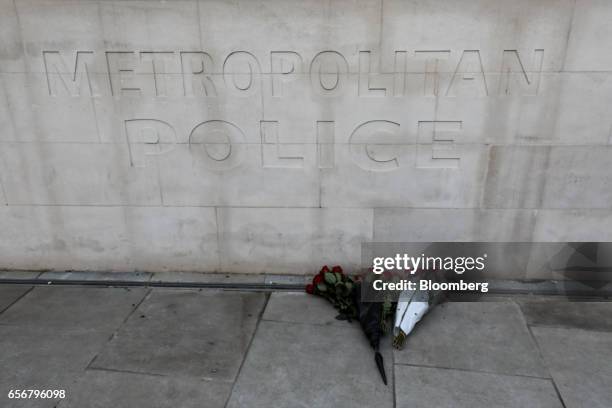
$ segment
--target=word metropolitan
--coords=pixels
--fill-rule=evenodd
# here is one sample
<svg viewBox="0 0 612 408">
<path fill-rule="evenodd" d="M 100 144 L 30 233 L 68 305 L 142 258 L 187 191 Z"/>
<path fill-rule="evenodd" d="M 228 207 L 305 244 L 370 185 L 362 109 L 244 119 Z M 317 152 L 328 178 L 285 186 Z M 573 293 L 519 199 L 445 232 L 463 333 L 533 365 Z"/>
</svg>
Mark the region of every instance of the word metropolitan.
<svg viewBox="0 0 612 408">
<path fill-rule="evenodd" d="M 202 51 L 88 51 L 62 52 L 54 50 L 43 51 L 42 56 L 49 94 L 53 96 L 99 96 L 212 97 L 223 95 L 247 97 L 265 92 L 274 97 L 291 96 L 291 92 L 311 92 L 315 95 L 327 96 L 400 97 L 415 96 L 432 97 L 516 95 L 537 95 L 544 61 L 544 49 L 534 49 L 527 52 L 514 49 L 501 50 L 496 56 L 485 56 L 478 50 L 455 51 L 436 50 L 394 51 L 387 59 L 375 58 L 371 51 L 359 51 L 348 57 L 337 51 L 322 51 L 308 59 L 296 51 L 271 51 L 266 62 L 249 51 L 235 51 L 215 60 L 209 53 Z M 381 65 L 390 65 L 384 71 Z"/>
</svg>

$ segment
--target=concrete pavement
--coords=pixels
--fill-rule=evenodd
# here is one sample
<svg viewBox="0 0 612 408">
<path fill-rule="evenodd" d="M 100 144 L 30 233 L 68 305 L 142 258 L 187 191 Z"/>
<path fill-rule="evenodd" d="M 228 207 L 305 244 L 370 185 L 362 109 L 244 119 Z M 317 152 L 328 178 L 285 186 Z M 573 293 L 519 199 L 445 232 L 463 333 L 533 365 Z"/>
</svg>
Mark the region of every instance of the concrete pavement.
<svg viewBox="0 0 612 408">
<path fill-rule="evenodd" d="M 610 407 L 612 399 L 612 302 L 570 302 L 562 298 L 534 296 L 494 297 L 475 303 L 448 302 L 434 309 L 408 338 L 404 351 L 392 351 L 389 336 L 382 341 L 389 384 L 386 388 L 378 376 L 371 351 L 357 324 L 334 320 L 334 309 L 322 299 L 300 293 L 282 292 L 245 292 L 204 289 L 124 288 L 0 285 L 0 407 L 84 408 L 241 407 L 395 407 L 400 408 L 423 407 Z M 10 389 L 65 389 L 65 399 L 8 399 Z"/>
</svg>

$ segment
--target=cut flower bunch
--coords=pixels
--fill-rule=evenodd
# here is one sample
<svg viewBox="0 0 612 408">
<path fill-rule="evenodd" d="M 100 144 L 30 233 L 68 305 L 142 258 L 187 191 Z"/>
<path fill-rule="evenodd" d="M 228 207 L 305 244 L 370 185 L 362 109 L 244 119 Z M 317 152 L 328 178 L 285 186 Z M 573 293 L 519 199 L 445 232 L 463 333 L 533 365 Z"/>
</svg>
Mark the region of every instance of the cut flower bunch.
<svg viewBox="0 0 612 408">
<path fill-rule="evenodd" d="M 350 320 L 357 318 L 357 308 L 354 300 L 354 296 L 353 292 L 356 286 L 354 279 L 345 274 L 340 266 L 333 266 L 331 270 L 326 264 L 313 279 L 312 283 L 306 286 L 306 292 L 310 294 L 318 295 L 327 299 L 340 312 L 339 319 Z"/>
<path fill-rule="evenodd" d="M 375 352 L 375 362 L 384 383 L 388 384 L 382 355 L 379 351 L 380 341 L 383 335 L 393 329 L 394 338 L 393 345 L 398 349 L 402 348 L 406 337 L 432 306 L 439 302 L 441 293 L 431 293 L 418 290 L 406 290 L 401 293 L 398 301 L 394 302 L 389 293 L 383 293 L 383 297 L 377 302 L 364 300 L 362 290 L 368 290 L 372 283 L 368 279 L 375 275 L 369 275 L 364 279 L 344 274 L 343 269 L 337 265 L 330 269 L 326 264 L 305 288 L 307 293 L 324 297 L 338 310 L 339 314 L 336 318 L 340 320 L 359 320 L 362 330 Z M 386 276 L 388 280 L 393 276 Z"/>
</svg>

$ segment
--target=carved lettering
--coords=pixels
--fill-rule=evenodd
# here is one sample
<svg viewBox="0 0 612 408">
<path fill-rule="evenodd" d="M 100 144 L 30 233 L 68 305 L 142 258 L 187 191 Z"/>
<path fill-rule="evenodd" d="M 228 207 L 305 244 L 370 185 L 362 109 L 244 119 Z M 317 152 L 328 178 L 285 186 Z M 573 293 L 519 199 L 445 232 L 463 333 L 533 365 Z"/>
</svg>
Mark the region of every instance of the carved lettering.
<svg viewBox="0 0 612 408">
<path fill-rule="evenodd" d="M 446 96 L 457 96 L 461 95 L 478 96 L 487 96 L 488 92 L 485 74 L 479 50 L 468 50 L 463 53 L 451 79 L 450 83 L 446 92 Z"/>
<path fill-rule="evenodd" d="M 425 62 L 424 72 L 423 91 L 423 96 L 438 96 L 440 87 L 440 66 L 442 62 L 448 60 L 450 56 L 450 50 L 424 50 L 420 51 L 415 51 L 415 57 L 418 59 L 423 59 Z"/>
<path fill-rule="evenodd" d="M 349 70 L 348 63 L 342 54 L 335 51 L 325 51 L 316 55 L 311 63 L 310 70 L 311 83 L 314 90 L 322 95 L 331 96 L 338 94 L 342 88 L 343 81 L 346 81 Z"/>
<path fill-rule="evenodd" d="M 279 121 L 260 121 L 262 162 L 263 167 L 290 168 L 304 168 L 304 157 L 296 152 L 303 146 L 300 144 L 282 144 L 280 140 L 279 131 Z"/>
<path fill-rule="evenodd" d="M 111 93 L 113 95 L 122 96 L 126 95 L 131 96 L 142 96 L 142 85 L 135 73 L 140 62 L 140 60 L 135 52 L 106 52 L 106 56 Z"/>
<path fill-rule="evenodd" d="M 241 129 L 229 122 L 221 120 L 209 120 L 201 123 L 194 127 L 189 137 L 189 147 L 194 153 L 201 152 L 205 153 L 197 156 L 203 159 L 207 166 L 213 170 L 224 171 L 232 169 L 238 166 L 244 158 L 245 150 L 245 137 Z"/>
<path fill-rule="evenodd" d="M 135 167 L 145 167 L 147 156 L 153 156 L 163 154 L 173 150 L 177 139 L 175 129 L 168 123 L 160 120 L 152 119 L 131 119 L 124 121 L 124 125 L 130 160 L 130 166 Z"/>
<path fill-rule="evenodd" d="M 217 90 L 211 74 L 214 68 L 212 57 L 208 53 L 202 52 L 181 52 L 181 69 L 183 77 L 184 96 L 204 96 L 213 97 L 217 96 Z"/>
<path fill-rule="evenodd" d="M 379 171 L 387 171 L 394 170 L 400 167 L 400 160 L 397 154 L 399 146 L 401 142 L 399 135 L 400 124 L 394 122 L 383 120 L 376 120 L 363 123 L 354 130 L 349 139 L 349 143 L 351 151 L 351 156 L 356 164 L 360 167 L 366 170 Z"/>
<path fill-rule="evenodd" d="M 460 159 L 455 142 L 457 135 L 462 129 L 462 121 L 419 121 L 418 126 L 417 155 L 417 168 L 458 168 Z"/>
<path fill-rule="evenodd" d="M 408 163 L 406 151 L 411 151 L 415 144 L 407 144 L 400 132 L 400 124 L 386 120 L 373 120 L 358 125 L 348 139 L 351 158 L 362 169 L 370 171 L 392 171 Z M 188 136 L 188 145 L 196 160 L 202 159 L 211 170 L 223 171 L 230 170 L 241 164 L 247 151 L 256 152 L 252 149 L 248 150 L 245 136 L 241 129 L 229 122 L 222 120 L 209 120 L 196 125 Z M 419 121 L 416 151 L 416 167 L 421 168 L 436 168 L 455 169 L 459 167 L 460 157 L 458 146 L 455 142 L 462 129 L 463 125 L 461 121 Z M 177 136 L 173 126 L 165 121 L 151 119 L 131 119 L 124 122 L 131 167 L 145 167 L 148 158 L 171 152 L 177 144 Z M 280 123 L 276 121 L 260 121 L 261 149 L 261 165 L 265 168 L 288 168 L 299 169 L 304 168 L 305 156 L 303 150 L 311 144 L 302 142 L 296 143 L 283 142 L 280 138 Z M 323 169 L 335 168 L 335 121 L 316 121 L 316 153 L 318 168 Z"/>
<path fill-rule="evenodd" d="M 73 96 L 80 96 L 85 92 L 89 96 L 100 96 L 99 90 L 90 73 L 89 66 L 95 54 L 91 51 L 77 51 L 75 54 L 73 67 L 70 66 L 58 51 L 43 51 L 43 62 L 44 60 L 49 95 L 54 96 L 66 95 Z"/>
<path fill-rule="evenodd" d="M 298 53 L 291 51 L 273 51 L 271 54 L 272 91 L 272 96 L 279 97 L 283 95 L 283 83 L 295 80 L 297 75 L 302 73 L 303 67 L 303 62 L 302 58 Z"/>
<path fill-rule="evenodd" d="M 406 88 L 406 81 L 407 59 L 407 51 L 395 51 L 394 63 L 393 82 L 393 96 L 400 97 L 404 96 Z"/>
<path fill-rule="evenodd" d="M 370 51 L 358 51 L 356 73 L 352 75 L 348 60 L 340 52 L 328 50 L 317 53 L 308 64 L 297 51 L 270 51 L 270 73 L 264 73 L 257 57 L 248 51 L 235 51 L 227 54 L 220 71 L 216 71 L 212 57 L 205 51 L 105 51 L 105 61 L 99 61 L 93 51 L 76 51 L 73 59 L 56 51 L 42 51 L 49 94 L 53 96 L 65 95 L 99 97 L 108 92 L 117 98 L 124 96 L 138 97 L 145 96 L 165 97 L 169 96 L 212 97 L 220 95 L 248 97 L 263 92 L 264 78 L 270 78 L 270 86 L 264 90 L 274 98 L 290 96 L 292 90 L 303 92 L 304 87 L 288 85 L 300 81 L 310 81 L 310 89 L 315 95 L 336 96 L 351 90 L 358 96 L 398 97 L 415 96 L 415 91 L 427 97 L 488 96 L 491 82 L 498 86 L 493 96 L 524 95 L 538 95 L 544 61 L 544 49 L 534 49 L 531 65 L 525 64 L 523 56 L 515 49 L 503 50 L 500 66 L 485 68 L 480 50 L 463 50 L 455 66 L 450 67 L 451 55 L 459 55 L 450 50 L 416 50 L 411 58 L 408 51 L 393 51 L 393 70 L 384 71 Z M 92 66 L 101 67 L 105 62 L 108 81 L 100 82 L 98 72 L 92 73 Z"/>
<path fill-rule="evenodd" d="M 141 61 L 146 61 L 150 62 L 152 71 L 155 91 L 155 96 L 161 97 L 168 96 L 168 85 L 167 87 L 168 80 L 167 76 L 169 64 L 174 60 L 174 52 L 141 52 L 140 55 Z"/>
<path fill-rule="evenodd" d="M 358 95 L 363 96 L 386 96 L 386 87 L 372 87 L 371 82 L 372 77 L 371 70 L 371 66 L 370 51 L 359 51 L 359 65 L 358 88 Z"/>
<path fill-rule="evenodd" d="M 502 58 L 502 65 L 500 70 L 499 95 L 509 95 L 513 93 L 517 93 L 517 89 L 521 90 L 520 95 L 537 95 L 539 90 L 540 81 L 543 64 L 544 53 L 544 49 L 534 49 L 530 73 L 526 70 L 517 50 L 504 50 Z"/>
<path fill-rule="evenodd" d="M 223 64 L 223 75 L 227 89 L 236 94 L 242 96 L 248 96 L 254 94 L 261 88 L 258 84 L 261 79 L 261 67 L 256 57 L 251 53 L 244 51 L 238 51 L 230 53 Z"/>
<path fill-rule="evenodd" d="M 334 168 L 335 164 L 335 151 L 334 147 L 335 141 L 335 133 L 334 127 L 335 125 L 333 121 L 317 121 L 316 133 L 317 137 L 317 155 L 319 168 L 324 169 Z"/>
</svg>

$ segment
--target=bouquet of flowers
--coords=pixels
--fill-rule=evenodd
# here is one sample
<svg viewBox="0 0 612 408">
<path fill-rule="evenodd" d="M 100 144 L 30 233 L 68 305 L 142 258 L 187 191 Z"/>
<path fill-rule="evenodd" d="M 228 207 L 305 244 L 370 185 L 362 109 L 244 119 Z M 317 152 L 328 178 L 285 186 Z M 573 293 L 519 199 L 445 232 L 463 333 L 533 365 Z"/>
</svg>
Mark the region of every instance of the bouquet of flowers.
<svg viewBox="0 0 612 408">
<path fill-rule="evenodd" d="M 326 264 L 306 287 L 306 292 L 326 298 L 340 312 L 336 319 L 351 321 L 355 319 L 359 320 L 362 329 L 375 353 L 375 361 L 385 385 L 387 381 L 382 354 L 379 351 L 380 338 L 390 330 L 394 310 L 392 302 L 388 299 L 383 302 L 371 302 L 362 300 L 361 283 L 359 278 L 354 279 L 343 273 L 341 266 L 334 266 L 331 270 Z"/>
<path fill-rule="evenodd" d="M 344 274 L 342 269 L 339 265 L 333 266 L 331 270 L 326 264 L 313 279 L 312 283 L 306 286 L 306 293 L 318 295 L 327 299 L 340 313 L 337 318 L 341 320 L 351 320 L 357 318 L 357 309 L 354 300 L 353 292 L 355 288 L 355 281 L 349 276 Z"/>
<path fill-rule="evenodd" d="M 306 287 L 306 292 L 326 298 L 339 312 L 337 319 L 350 321 L 354 319 L 359 321 L 363 331 L 375 353 L 375 361 L 385 386 L 387 381 L 382 354 L 379 351 L 380 339 L 393 328 L 393 344 L 398 350 L 402 348 L 406 337 L 413 329 L 418 322 L 431 308 L 441 300 L 441 293 L 433 293 L 417 290 L 413 291 L 407 290 L 402 292 L 398 300 L 393 299 L 389 293 L 383 293 L 376 299 L 369 296 L 368 291 L 372 284 L 373 274 L 368 274 L 363 282 L 360 277 L 353 278 L 343 273 L 342 267 L 336 265 L 330 269 L 326 264 Z M 390 281 L 397 277 L 383 274 L 382 279 Z M 366 291 L 365 299 L 362 288 Z"/>
</svg>

